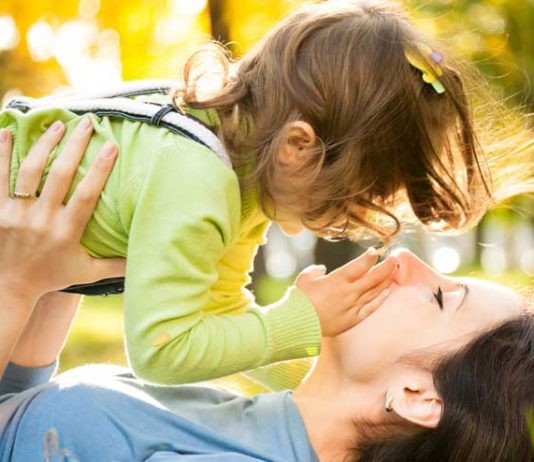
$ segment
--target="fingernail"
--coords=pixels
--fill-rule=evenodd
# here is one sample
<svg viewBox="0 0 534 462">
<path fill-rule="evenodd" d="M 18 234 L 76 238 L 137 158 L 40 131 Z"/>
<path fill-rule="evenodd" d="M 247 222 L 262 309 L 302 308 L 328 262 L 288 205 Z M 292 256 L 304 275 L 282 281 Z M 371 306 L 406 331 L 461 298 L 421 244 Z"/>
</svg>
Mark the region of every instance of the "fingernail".
<svg viewBox="0 0 534 462">
<path fill-rule="evenodd" d="M 390 293 L 390 289 L 386 289 L 382 291 L 379 296 L 382 298 L 383 298 L 387 297 Z"/>
<path fill-rule="evenodd" d="M 50 126 L 49 131 L 52 132 L 57 132 L 61 130 L 63 126 L 63 123 L 60 121 L 56 121 Z"/>
<path fill-rule="evenodd" d="M 102 150 L 101 157 L 104 159 L 110 159 L 114 157 L 117 153 L 117 148 L 115 144 L 109 141 L 107 141 L 104 145 Z"/>
<path fill-rule="evenodd" d="M 5 143 L 7 141 L 8 137 L 8 131 L 7 129 L 4 129 L 0 130 L 0 143 Z"/>
<path fill-rule="evenodd" d="M 366 252 L 369 255 L 374 256 L 378 254 L 378 253 L 377 249 L 373 247 L 369 247 Z"/>
<path fill-rule="evenodd" d="M 81 122 L 80 125 L 82 129 L 88 129 L 93 126 L 92 125 L 91 121 L 89 117 L 84 117 Z"/>
</svg>

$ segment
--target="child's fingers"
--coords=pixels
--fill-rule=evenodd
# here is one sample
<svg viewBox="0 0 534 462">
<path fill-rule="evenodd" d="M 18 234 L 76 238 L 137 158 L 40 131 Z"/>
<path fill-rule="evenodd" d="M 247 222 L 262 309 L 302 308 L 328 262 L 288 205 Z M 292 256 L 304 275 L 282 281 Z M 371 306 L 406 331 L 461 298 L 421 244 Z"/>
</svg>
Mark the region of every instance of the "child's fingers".
<svg viewBox="0 0 534 462">
<path fill-rule="evenodd" d="M 368 272 L 352 284 L 356 293 L 361 295 L 366 292 L 375 287 L 383 281 L 391 276 L 396 269 L 397 265 L 397 259 L 394 257 L 388 257 L 388 258 L 368 271 Z"/>
<path fill-rule="evenodd" d="M 304 279 L 309 280 L 313 280 L 325 275 L 327 270 L 325 265 L 310 265 L 301 271 L 297 277 L 296 281 Z"/>
<path fill-rule="evenodd" d="M 64 124 L 59 121 L 55 121 L 33 146 L 21 165 L 18 173 L 15 190 L 20 193 L 36 194 L 42 175 L 42 174 L 50 154 L 60 141 L 65 129 Z"/>
<path fill-rule="evenodd" d="M 68 213 L 76 224 L 80 234 L 82 233 L 93 212 L 111 172 L 117 155 L 117 148 L 115 144 L 109 141 L 104 144 L 88 172 L 76 188 L 66 207 Z"/>
<path fill-rule="evenodd" d="M 379 296 L 380 296 L 383 291 L 389 288 L 393 281 L 393 275 L 381 281 L 378 285 L 377 285 L 371 289 L 361 295 L 356 301 L 355 306 L 360 307 L 372 301 Z"/>
<path fill-rule="evenodd" d="M 375 312 L 379 308 L 389 295 L 390 293 L 389 289 L 384 289 L 375 299 L 364 305 L 350 310 L 338 317 L 338 323 L 334 328 L 336 336 L 354 327 Z"/>
<path fill-rule="evenodd" d="M 12 151 L 12 143 L 10 130 L 2 129 L 0 132 L 0 202 L 8 199 L 9 195 L 10 162 Z"/>
<path fill-rule="evenodd" d="M 388 297 L 390 293 L 389 289 L 384 289 L 376 298 L 357 309 L 355 314 L 357 319 L 356 324 L 364 320 L 378 309 Z"/>
<path fill-rule="evenodd" d="M 50 203 L 62 203 L 71 185 L 72 180 L 78 168 L 80 161 L 84 154 L 92 133 L 92 125 L 89 117 L 85 117 L 74 130 L 66 142 L 60 154 L 55 160 L 51 168 L 41 194 L 41 199 Z"/>
<path fill-rule="evenodd" d="M 365 253 L 336 270 L 332 273 L 337 275 L 346 280 L 353 281 L 360 278 L 371 269 L 378 259 L 378 254 L 375 248 L 370 248 Z"/>
</svg>

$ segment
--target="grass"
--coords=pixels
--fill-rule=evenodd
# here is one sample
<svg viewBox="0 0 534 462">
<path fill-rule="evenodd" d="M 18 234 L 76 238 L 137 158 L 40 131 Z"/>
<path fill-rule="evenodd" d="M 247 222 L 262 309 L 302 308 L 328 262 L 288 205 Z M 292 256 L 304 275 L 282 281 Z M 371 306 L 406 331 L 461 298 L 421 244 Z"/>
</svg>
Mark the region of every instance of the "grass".
<svg viewBox="0 0 534 462">
<path fill-rule="evenodd" d="M 108 297 L 85 297 L 80 308 L 71 333 L 61 356 L 60 369 L 66 370 L 79 365 L 91 362 L 111 362 L 117 364 L 126 364 L 123 346 L 123 301 L 122 296 L 110 296 Z"/>
</svg>

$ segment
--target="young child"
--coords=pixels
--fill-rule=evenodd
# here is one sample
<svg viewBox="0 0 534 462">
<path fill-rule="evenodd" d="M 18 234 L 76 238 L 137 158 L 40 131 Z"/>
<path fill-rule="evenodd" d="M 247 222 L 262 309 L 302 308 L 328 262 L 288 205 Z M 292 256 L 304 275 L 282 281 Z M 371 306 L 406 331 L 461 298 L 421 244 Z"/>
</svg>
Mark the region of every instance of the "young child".
<svg viewBox="0 0 534 462">
<path fill-rule="evenodd" d="M 148 381 L 171 384 L 209 379 L 285 360 L 317 355 L 322 336 L 335 336 L 351 328 L 380 305 L 394 276 L 395 261 L 391 258 L 376 266 L 376 252 L 372 251 L 326 276 L 324 268 L 314 267 L 302 273 L 281 301 L 262 310 L 245 289 L 257 246 L 263 243 L 270 218 L 290 235 L 306 227 L 321 236 L 357 238 L 364 229 L 384 238 L 398 231 L 401 208 L 408 209 L 421 223 L 441 229 L 463 229 L 475 222 L 485 210 L 490 192 L 472 126 L 469 103 L 460 76 L 449 60 L 423 37 L 394 4 L 362 1 L 347 2 L 331 1 L 301 7 L 284 19 L 238 62 L 232 62 L 223 51 L 215 49 L 216 60 L 228 69 L 219 89 L 207 95 L 197 92 L 199 81 L 221 75 L 204 69 L 214 50 L 196 52 L 185 65 L 184 84 L 170 95 L 153 95 L 147 100 L 159 103 L 176 102 L 176 109 L 203 123 L 220 138 L 232 163 L 227 165 L 206 146 L 163 127 L 103 114 L 80 115 L 72 111 L 51 107 L 22 112 L 9 108 L 0 113 L 0 125 L 12 133 L 15 148 L 11 168 L 11 194 L 27 201 L 40 190 L 39 185 L 17 183 L 17 170 L 48 161 L 47 174 L 61 176 L 64 156 L 56 154 L 47 160 L 33 152 L 23 164 L 29 148 L 47 127 L 51 143 L 74 129 L 76 136 L 89 136 L 92 124 L 94 132 L 75 180 L 76 185 L 104 143 L 114 142 L 121 153 L 81 243 L 97 257 L 127 256 L 125 299 L 125 328 L 128 359 L 136 375 Z M 282 378 L 273 373 L 271 388 L 280 388 L 292 382 L 291 372 Z"/>
</svg>

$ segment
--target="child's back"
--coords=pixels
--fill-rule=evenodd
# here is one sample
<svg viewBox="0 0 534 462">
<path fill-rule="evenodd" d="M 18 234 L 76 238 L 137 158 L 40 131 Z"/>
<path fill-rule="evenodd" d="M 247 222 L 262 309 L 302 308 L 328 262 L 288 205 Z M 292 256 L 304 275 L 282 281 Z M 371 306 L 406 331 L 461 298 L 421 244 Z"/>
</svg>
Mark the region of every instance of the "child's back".
<svg viewBox="0 0 534 462">
<path fill-rule="evenodd" d="M 108 140 L 113 141 L 119 148 L 120 156 L 99 202 L 98 207 L 83 237 L 83 242 L 91 254 L 101 257 L 126 256 L 128 240 L 135 206 L 138 201 L 142 185 L 149 175 L 151 166 L 158 155 L 167 150 L 176 152 L 181 162 L 192 164 L 196 161 L 216 164 L 216 168 L 206 168 L 198 182 L 212 175 L 220 175 L 228 181 L 236 175 L 222 164 L 213 153 L 199 144 L 163 128 L 140 122 L 135 122 L 122 118 L 96 116 L 90 113 L 94 133 L 79 168 L 71 190 L 77 185 L 89 167 L 101 146 Z M 14 136 L 14 154 L 11 164 L 11 192 L 13 192 L 19 167 L 32 145 L 45 130 L 57 120 L 64 121 L 66 128 L 66 134 L 63 138 L 63 142 L 84 117 L 63 109 L 46 109 L 34 110 L 24 114 L 16 110 L 8 109 L 0 113 L 0 126 L 12 129 Z M 212 126 L 218 122 L 214 111 L 194 111 L 196 117 Z M 62 148 L 61 144 L 50 157 L 41 184 L 45 181 L 50 166 Z M 176 189 L 180 186 L 177 180 Z M 184 153 L 190 154 L 185 158 Z"/>
</svg>

